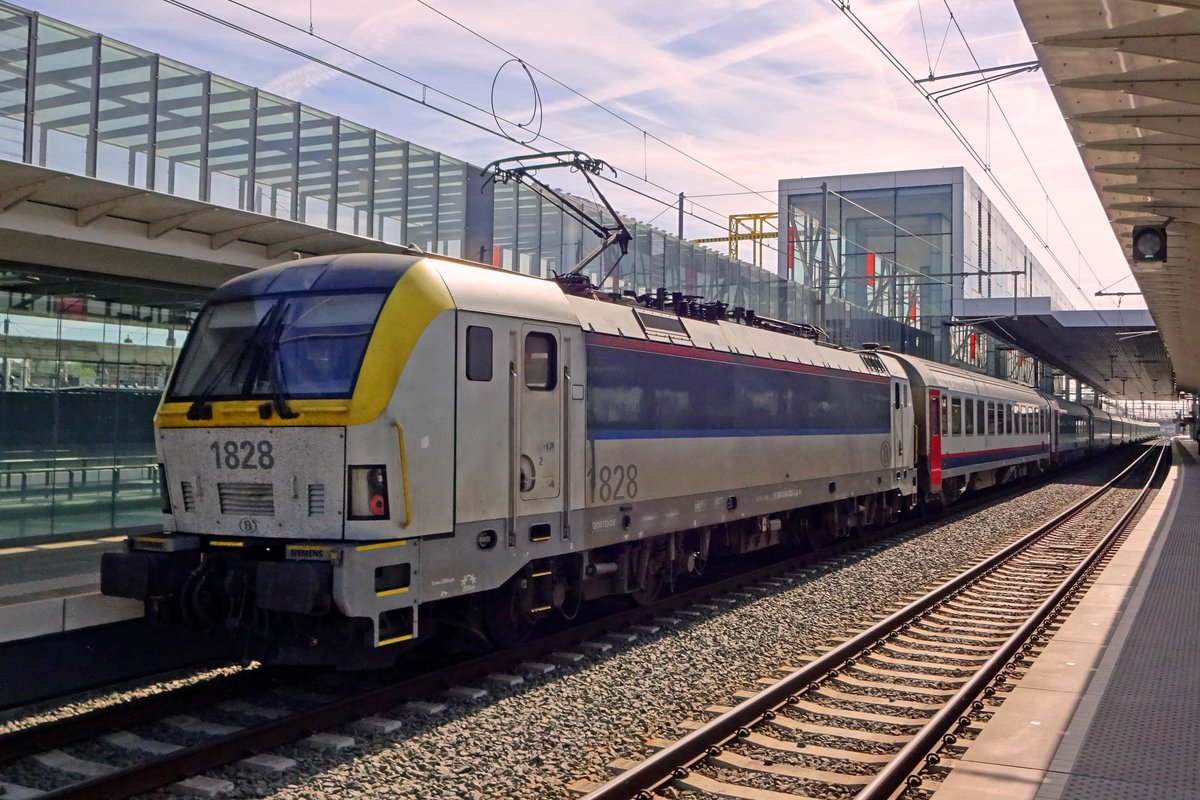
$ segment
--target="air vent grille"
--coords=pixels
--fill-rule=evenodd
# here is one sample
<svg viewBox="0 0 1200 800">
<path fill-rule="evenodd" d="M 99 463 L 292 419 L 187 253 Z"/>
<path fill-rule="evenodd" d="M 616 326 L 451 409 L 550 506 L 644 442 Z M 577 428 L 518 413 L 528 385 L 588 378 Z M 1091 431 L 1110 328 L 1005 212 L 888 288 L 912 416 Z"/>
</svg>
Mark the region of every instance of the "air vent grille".
<svg viewBox="0 0 1200 800">
<path fill-rule="evenodd" d="M 309 516 L 325 515 L 325 484 L 308 484 L 308 512 Z"/>
<path fill-rule="evenodd" d="M 239 514 L 261 516 L 274 516 L 273 486 L 269 483 L 217 483 L 221 514 Z"/>
<path fill-rule="evenodd" d="M 193 485 L 190 481 L 182 481 L 180 485 L 184 510 L 187 512 L 195 512 L 195 497 Z"/>
</svg>

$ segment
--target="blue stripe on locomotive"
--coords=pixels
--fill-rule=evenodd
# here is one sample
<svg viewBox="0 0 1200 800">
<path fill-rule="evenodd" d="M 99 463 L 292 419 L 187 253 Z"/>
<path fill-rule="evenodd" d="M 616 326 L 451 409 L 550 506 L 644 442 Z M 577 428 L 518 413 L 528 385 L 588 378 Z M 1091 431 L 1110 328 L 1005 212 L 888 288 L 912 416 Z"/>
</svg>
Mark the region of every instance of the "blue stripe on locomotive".
<svg viewBox="0 0 1200 800">
<path fill-rule="evenodd" d="M 832 370 L 817 375 L 756 364 L 742 364 L 705 358 L 703 350 L 680 348 L 680 354 L 645 351 L 589 341 L 587 345 L 588 377 L 587 408 L 589 437 L 594 440 L 890 434 L 890 383 L 885 380 L 863 381 L 861 374 L 841 375 Z"/>
</svg>

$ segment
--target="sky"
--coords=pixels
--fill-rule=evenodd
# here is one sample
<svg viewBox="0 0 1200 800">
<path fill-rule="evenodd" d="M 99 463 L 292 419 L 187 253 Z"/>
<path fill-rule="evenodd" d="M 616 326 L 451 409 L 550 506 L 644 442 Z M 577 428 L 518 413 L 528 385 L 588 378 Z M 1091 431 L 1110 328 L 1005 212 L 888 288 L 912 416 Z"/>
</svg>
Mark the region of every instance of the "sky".
<svg viewBox="0 0 1200 800">
<path fill-rule="evenodd" d="M 848 20 L 833 0 L 688 0 L 629 0 L 537 2 L 517 0 L 25 0 L 24 7 L 260 88 L 479 165 L 530 151 L 514 138 L 541 150 L 579 149 L 615 167 L 620 185 L 601 186 L 618 211 L 675 233 L 677 193 L 686 195 L 684 234 L 689 238 L 721 236 L 728 213 L 775 212 L 779 179 L 965 165 L 1077 308 L 1143 307 L 1139 298 L 1094 297 L 1096 290 L 1138 290 L 1043 74 L 1029 72 L 946 98 L 941 104 L 985 163 L 978 164 L 918 92 Z M 1035 55 L 1010 0 L 853 0 L 852 11 L 910 72 L 920 77 L 1030 61 Z M 198 10 L 369 78 L 374 86 L 280 49 L 181 6 Z M 1004 199 L 993 178 L 1011 195 L 1029 223 Z M 555 175 L 551 182 L 578 191 L 568 175 Z"/>
</svg>

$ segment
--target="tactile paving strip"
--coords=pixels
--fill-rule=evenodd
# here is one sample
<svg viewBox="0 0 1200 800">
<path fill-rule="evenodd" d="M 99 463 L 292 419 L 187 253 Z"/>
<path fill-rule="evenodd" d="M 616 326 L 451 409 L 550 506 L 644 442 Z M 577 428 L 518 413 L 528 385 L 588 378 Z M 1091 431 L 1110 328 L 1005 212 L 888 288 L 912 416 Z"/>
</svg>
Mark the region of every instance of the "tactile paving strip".
<svg viewBox="0 0 1200 800">
<path fill-rule="evenodd" d="M 1098 700 L 1092 720 L 1079 747 L 1059 796 L 1062 800 L 1200 800 L 1200 461 L 1176 447 L 1176 463 L 1181 464 L 1178 504 L 1153 574 L 1149 576 L 1144 599 L 1113 668 L 1104 695 Z"/>
</svg>

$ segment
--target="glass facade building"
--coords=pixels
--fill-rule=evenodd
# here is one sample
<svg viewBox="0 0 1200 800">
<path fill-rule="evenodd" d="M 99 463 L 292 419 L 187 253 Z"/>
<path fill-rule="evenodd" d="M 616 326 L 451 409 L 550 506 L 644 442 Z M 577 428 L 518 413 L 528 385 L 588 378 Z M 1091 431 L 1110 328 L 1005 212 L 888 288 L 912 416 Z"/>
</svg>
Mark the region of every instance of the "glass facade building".
<svg viewBox="0 0 1200 800">
<path fill-rule="evenodd" d="M 781 275 L 815 289 L 826 305 L 849 302 L 920 332 L 900 340 L 881 336 L 878 340 L 894 349 L 943 362 L 971 367 L 1032 384 L 1035 380 L 1033 361 L 968 325 L 961 324 L 964 299 L 982 298 L 1050 297 L 1052 309 L 1071 309 L 1065 295 L 964 168 L 936 169 L 781 181 Z"/>
</svg>

